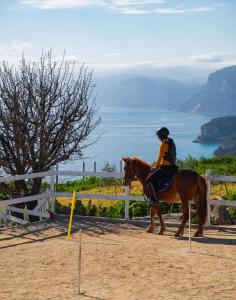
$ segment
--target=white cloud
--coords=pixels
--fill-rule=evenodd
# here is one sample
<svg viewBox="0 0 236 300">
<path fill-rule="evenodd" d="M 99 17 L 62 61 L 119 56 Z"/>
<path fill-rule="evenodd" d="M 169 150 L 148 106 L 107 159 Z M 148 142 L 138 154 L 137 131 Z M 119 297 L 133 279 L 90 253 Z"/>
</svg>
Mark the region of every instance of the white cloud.
<svg viewBox="0 0 236 300">
<path fill-rule="evenodd" d="M 132 14 L 134 15 L 147 14 L 151 12 L 149 10 L 135 9 L 127 9 L 125 10 L 120 10 L 120 13 L 125 14 Z"/>
<path fill-rule="evenodd" d="M 129 7 L 134 6 L 146 5 L 153 4 L 160 4 L 166 2 L 162 0 L 149 0 L 141 1 L 143 0 L 138 1 L 132 0 L 114 0 L 112 1 L 111 1 L 113 5 L 120 6 L 124 6 L 122 7 L 129 6 Z"/>
<path fill-rule="evenodd" d="M 92 6 L 96 5 L 97 6 L 103 6 L 107 4 L 107 1 L 101 0 L 18 0 L 19 3 L 32 8 L 45 10 L 58 9 L 79 8 L 79 7 Z"/>
<path fill-rule="evenodd" d="M 175 14 L 192 13 L 200 13 L 207 12 L 215 10 L 215 8 L 213 7 L 206 7 L 188 8 L 177 7 L 175 8 L 164 8 L 156 9 L 155 12 L 159 14 Z"/>
<path fill-rule="evenodd" d="M 9 45 L 1 45 L 0 48 L 0 59 L 1 61 L 5 60 L 10 62 L 13 63 L 18 62 L 23 53 L 27 55 L 31 54 L 33 50 L 31 43 L 27 42 L 15 42 Z"/>
<path fill-rule="evenodd" d="M 18 0 L 19 3 L 23 5 L 31 8 L 44 10 L 63 9 L 79 8 L 83 7 L 96 6 L 103 6 L 111 10 L 124 14 L 146 14 L 150 13 L 167 14 L 195 13 L 202 13 L 212 11 L 217 9 L 226 5 L 224 3 L 220 3 L 212 6 L 187 8 L 178 6 L 179 7 L 164 7 L 156 8 L 155 6 L 166 3 L 166 0 Z"/>
<path fill-rule="evenodd" d="M 123 55 L 121 53 L 117 52 L 109 52 L 111 53 L 107 53 L 106 56 L 109 57 L 117 57 Z"/>
<path fill-rule="evenodd" d="M 236 62 L 236 53 L 234 52 L 230 53 L 218 52 L 211 52 L 209 53 L 197 55 L 192 56 L 191 59 L 193 61 L 203 63 L 226 63 L 231 62 L 232 64 Z"/>
</svg>

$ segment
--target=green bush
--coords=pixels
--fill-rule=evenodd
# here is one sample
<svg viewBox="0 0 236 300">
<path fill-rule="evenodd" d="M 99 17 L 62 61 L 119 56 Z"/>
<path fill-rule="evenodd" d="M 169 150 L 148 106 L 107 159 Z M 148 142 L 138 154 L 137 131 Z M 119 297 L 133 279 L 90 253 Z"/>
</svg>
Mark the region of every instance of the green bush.
<svg viewBox="0 0 236 300">
<path fill-rule="evenodd" d="M 223 196 L 223 199 L 231 201 L 229 200 L 236 200 L 236 191 L 230 191 L 226 194 L 228 195 Z M 229 207 L 229 213 L 232 218 L 236 218 L 236 207 Z"/>
<path fill-rule="evenodd" d="M 86 208 L 83 204 L 81 200 L 76 200 L 75 205 L 75 214 L 84 215 L 86 215 Z"/>
<path fill-rule="evenodd" d="M 198 159 L 196 159 L 189 155 L 186 159 L 177 161 L 177 165 L 181 168 L 188 168 L 193 170 L 203 175 L 205 174 L 206 170 L 211 170 L 212 174 L 217 175 L 236 175 L 236 156 L 215 156 L 208 158 L 202 157 Z"/>
</svg>

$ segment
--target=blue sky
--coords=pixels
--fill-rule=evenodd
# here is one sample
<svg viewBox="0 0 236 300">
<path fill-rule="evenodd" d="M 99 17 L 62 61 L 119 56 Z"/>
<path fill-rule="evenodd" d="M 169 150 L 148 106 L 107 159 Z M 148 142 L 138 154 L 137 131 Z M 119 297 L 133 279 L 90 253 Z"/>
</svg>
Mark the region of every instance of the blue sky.
<svg viewBox="0 0 236 300">
<path fill-rule="evenodd" d="M 185 66 L 197 68 L 215 69 L 229 65 L 236 64 L 236 0 L 166 0 L 81 0 L 0 0 L 0 31 L 1 35 L 0 52 L 0 60 L 6 59 L 14 63 L 18 60 L 23 50 L 27 56 L 34 58 L 38 57 L 42 48 L 46 50 L 52 48 L 55 58 L 59 57 L 66 48 L 68 58 L 77 59 L 94 68 L 96 72 L 107 71 L 122 71 L 126 70 L 165 67 Z"/>
</svg>

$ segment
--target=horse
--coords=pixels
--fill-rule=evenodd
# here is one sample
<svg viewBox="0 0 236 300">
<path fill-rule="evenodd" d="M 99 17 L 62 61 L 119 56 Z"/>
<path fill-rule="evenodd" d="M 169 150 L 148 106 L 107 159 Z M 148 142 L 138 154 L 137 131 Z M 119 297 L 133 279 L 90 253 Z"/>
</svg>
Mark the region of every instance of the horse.
<svg viewBox="0 0 236 300">
<path fill-rule="evenodd" d="M 179 170 L 176 174 L 170 186 L 164 191 L 158 192 L 158 198 L 162 201 L 168 203 L 181 203 L 183 212 L 181 224 L 175 234 L 175 237 L 179 237 L 183 235 L 184 231 L 184 228 L 189 217 L 189 201 L 193 201 L 197 208 L 198 219 L 199 223 L 197 230 L 194 235 L 195 237 L 199 237 L 203 235 L 203 226 L 206 222 L 207 208 L 207 185 L 205 179 L 196 172 L 189 170 Z M 137 177 L 143 187 L 144 194 L 150 199 L 150 194 L 146 179 L 151 170 L 151 165 L 137 157 L 123 157 L 124 165 L 124 180 L 123 182 L 125 186 L 130 186 L 133 179 Z M 160 204 L 158 204 L 154 207 L 150 207 L 150 224 L 146 231 L 150 233 L 154 231 L 154 219 L 156 212 L 160 221 L 160 229 L 159 234 L 164 234 L 165 228 L 161 213 Z"/>
</svg>

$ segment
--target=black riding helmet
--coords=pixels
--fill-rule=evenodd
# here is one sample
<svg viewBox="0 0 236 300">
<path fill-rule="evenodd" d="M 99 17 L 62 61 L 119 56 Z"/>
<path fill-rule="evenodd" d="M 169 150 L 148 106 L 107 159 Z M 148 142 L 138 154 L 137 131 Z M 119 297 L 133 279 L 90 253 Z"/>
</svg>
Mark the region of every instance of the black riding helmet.
<svg viewBox="0 0 236 300">
<path fill-rule="evenodd" d="M 159 137 L 163 137 L 161 138 L 165 137 L 164 138 L 166 137 L 170 134 L 168 129 L 165 127 L 160 127 L 162 128 L 158 128 L 156 132 L 156 135 Z"/>
</svg>

